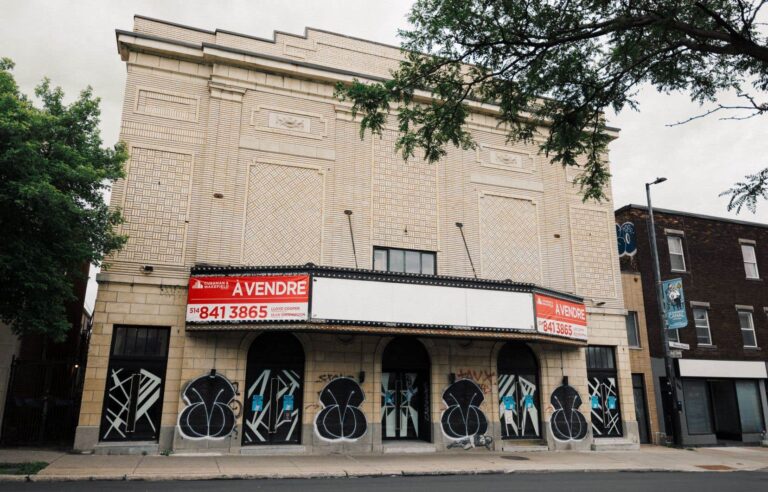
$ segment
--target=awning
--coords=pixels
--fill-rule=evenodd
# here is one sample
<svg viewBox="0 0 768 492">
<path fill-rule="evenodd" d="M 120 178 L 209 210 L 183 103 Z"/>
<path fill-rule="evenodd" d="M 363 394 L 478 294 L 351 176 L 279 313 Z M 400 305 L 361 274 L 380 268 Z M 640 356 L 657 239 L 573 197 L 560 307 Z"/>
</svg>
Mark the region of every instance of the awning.
<svg viewBox="0 0 768 492">
<path fill-rule="evenodd" d="M 573 340 L 534 333 L 518 333 L 514 332 L 502 333 L 494 331 L 464 330 L 410 327 L 363 326 L 347 325 L 303 324 L 273 324 L 245 323 L 229 324 L 186 324 L 186 330 L 190 332 L 201 333 L 220 332 L 224 331 L 233 332 L 258 331 L 281 331 L 325 333 L 342 333 L 364 335 L 398 336 L 407 335 L 423 337 L 473 339 L 492 340 L 516 340 L 579 347 L 588 345 L 585 341 Z"/>
</svg>

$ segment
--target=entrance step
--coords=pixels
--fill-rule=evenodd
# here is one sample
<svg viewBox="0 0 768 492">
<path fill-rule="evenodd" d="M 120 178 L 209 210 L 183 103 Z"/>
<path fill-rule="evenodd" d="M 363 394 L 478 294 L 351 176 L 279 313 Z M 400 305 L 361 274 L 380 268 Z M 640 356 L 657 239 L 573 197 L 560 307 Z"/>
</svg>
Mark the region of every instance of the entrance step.
<svg viewBox="0 0 768 492">
<path fill-rule="evenodd" d="M 245 446 L 241 447 L 240 452 L 241 455 L 248 455 L 253 456 L 268 455 L 272 456 L 281 455 L 290 455 L 305 454 L 307 451 L 306 446 L 300 445 L 257 445 L 255 446 Z"/>
<path fill-rule="evenodd" d="M 383 443 L 383 451 L 385 454 L 394 453 L 402 454 L 415 453 L 432 453 L 436 452 L 435 444 L 431 443 L 418 441 L 392 441 Z"/>
<path fill-rule="evenodd" d="M 639 444 L 623 438 L 595 438 L 590 448 L 594 451 L 626 451 L 639 450 L 640 446 Z"/>
<path fill-rule="evenodd" d="M 94 454 L 99 455 L 155 455 L 159 453 L 159 447 L 157 442 L 151 441 L 128 441 L 124 442 L 101 442 L 94 447 Z"/>
<path fill-rule="evenodd" d="M 502 441 L 501 448 L 501 452 L 541 452 L 549 450 L 548 446 L 541 440 L 509 440 L 505 441 Z"/>
</svg>

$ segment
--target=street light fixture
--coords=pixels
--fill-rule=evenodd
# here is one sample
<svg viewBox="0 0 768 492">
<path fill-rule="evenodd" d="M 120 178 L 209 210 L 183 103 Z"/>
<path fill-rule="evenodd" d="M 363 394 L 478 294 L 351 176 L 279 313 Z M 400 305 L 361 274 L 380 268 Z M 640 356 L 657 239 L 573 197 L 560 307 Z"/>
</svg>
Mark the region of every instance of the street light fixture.
<svg viewBox="0 0 768 492">
<path fill-rule="evenodd" d="M 674 442 L 677 446 L 681 444 L 681 425 L 680 418 L 681 404 L 678 398 L 678 391 L 674 368 L 670 352 L 668 330 L 668 325 L 664 305 L 662 284 L 656 238 L 654 216 L 651 198 L 650 186 L 664 182 L 668 179 L 664 177 L 657 177 L 654 181 L 645 184 L 646 190 L 649 221 L 649 232 L 651 247 L 651 252 L 654 264 L 654 273 L 659 314 L 661 322 L 662 339 L 666 374 L 668 385 L 667 391 L 670 396 L 672 405 L 672 419 L 674 438 Z"/>
</svg>

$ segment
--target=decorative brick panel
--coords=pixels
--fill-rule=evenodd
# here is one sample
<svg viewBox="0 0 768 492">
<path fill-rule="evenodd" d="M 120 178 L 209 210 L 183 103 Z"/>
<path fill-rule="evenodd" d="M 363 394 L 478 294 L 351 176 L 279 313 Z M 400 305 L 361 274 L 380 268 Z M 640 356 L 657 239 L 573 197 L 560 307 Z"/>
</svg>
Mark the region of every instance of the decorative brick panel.
<svg viewBox="0 0 768 492">
<path fill-rule="evenodd" d="M 490 194 L 482 194 L 480 198 L 480 213 L 482 260 L 482 274 L 483 278 L 508 279 L 525 282 L 541 283 L 541 261 L 540 254 L 537 205 L 529 200 Z"/>
<path fill-rule="evenodd" d="M 608 211 L 604 210 L 573 206 L 570 209 L 571 236 L 577 292 L 582 295 L 605 298 L 616 298 L 616 289 L 614 275 L 615 266 L 611 254 L 614 248 L 615 236 L 611 237 L 608 220 L 609 216 Z"/>
<path fill-rule="evenodd" d="M 324 177 L 317 168 L 300 167 L 263 163 L 255 163 L 250 167 L 244 236 L 243 263 L 253 265 L 279 265 L 302 264 L 309 262 L 320 263 L 322 243 L 321 235 L 322 229 Z"/>
<path fill-rule="evenodd" d="M 139 88 L 137 95 L 136 108 L 137 113 L 184 121 L 196 122 L 198 117 L 198 109 L 199 103 L 198 98 L 190 95 L 179 93 L 154 90 L 143 88 Z"/>
<path fill-rule="evenodd" d="M 120 231 L 129 236 L 128 243 L 118 256 L 121 260 L 177 265 L 183 263 L 187 213 L 190 191 L 190 180 L 193 163 L 193 155 L 165 150 L 137 147 L 132 147 L 123 210 L 125 221 Z"/>
<path fill-rule="evenodd" d="M 429 164 L 417 159 L 410 159 L 406 162 L 395 150 L 396 133 L 392 131 L 384 131 L 381 139 L 374 139 L 373 204 L 373 239 L 375 245 L 386 245 L 407 247 L 415 249 L 436 250 L 438 246 L 437 235 L 438 208 L 437 195 L 437 164 Z"/>
</svg>

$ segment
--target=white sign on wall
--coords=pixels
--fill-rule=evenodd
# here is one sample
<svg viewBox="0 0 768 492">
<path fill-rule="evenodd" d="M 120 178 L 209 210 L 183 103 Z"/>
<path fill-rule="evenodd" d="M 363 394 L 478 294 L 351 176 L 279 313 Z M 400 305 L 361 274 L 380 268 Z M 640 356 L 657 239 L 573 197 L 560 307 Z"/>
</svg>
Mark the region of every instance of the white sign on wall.
<svg viewBox="0 0 768 492">
<path fill-rule="evenodd" d="M 349 279 L 314 277 L 312 287 L 311 306 L 312 320 L 334 320 L 433 325 L 534 331 L 535 327 L 532 294 L 506 291 Z"/>
</svg>

